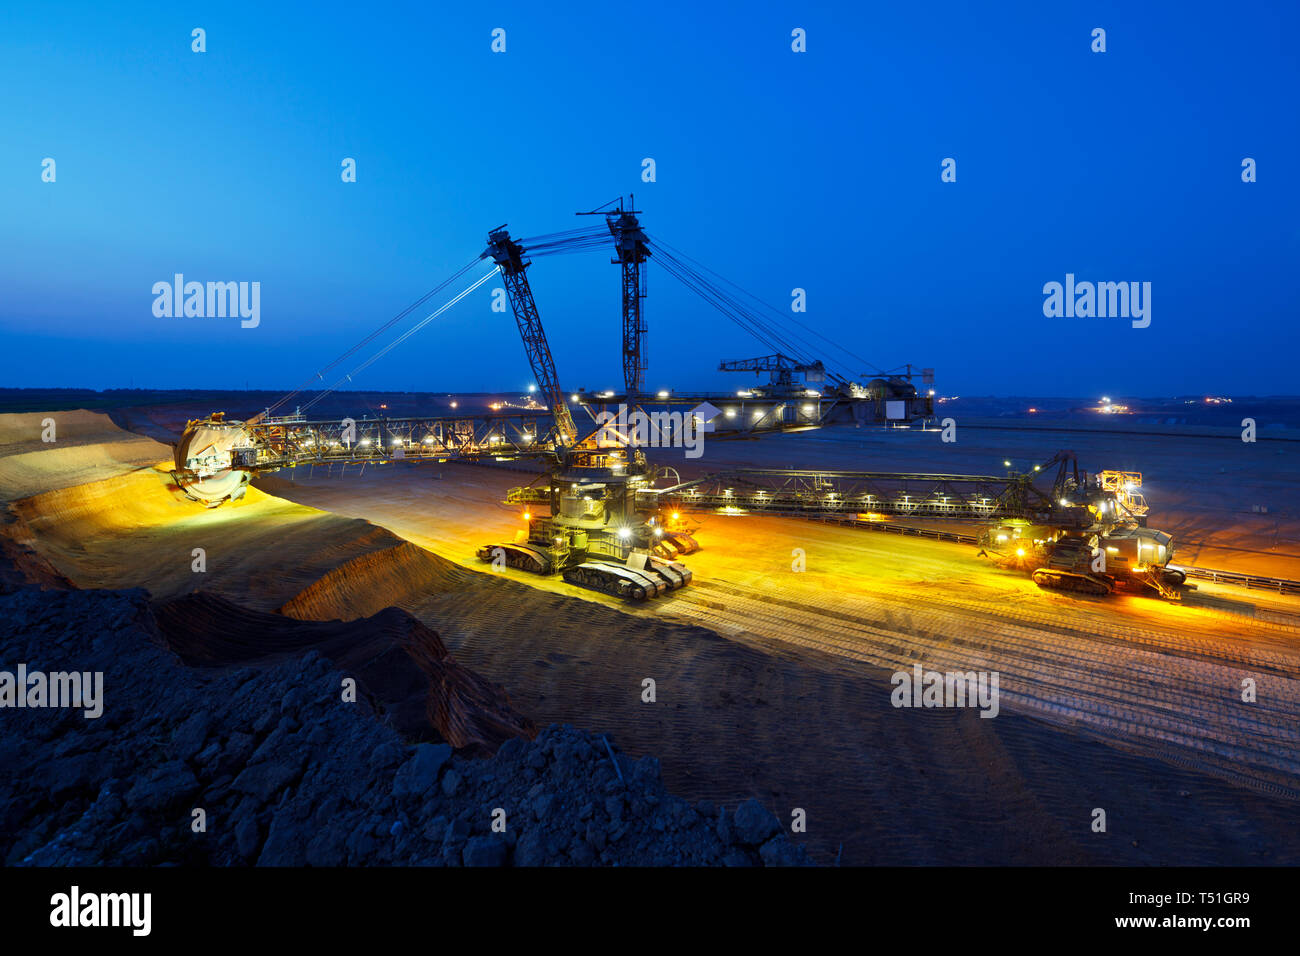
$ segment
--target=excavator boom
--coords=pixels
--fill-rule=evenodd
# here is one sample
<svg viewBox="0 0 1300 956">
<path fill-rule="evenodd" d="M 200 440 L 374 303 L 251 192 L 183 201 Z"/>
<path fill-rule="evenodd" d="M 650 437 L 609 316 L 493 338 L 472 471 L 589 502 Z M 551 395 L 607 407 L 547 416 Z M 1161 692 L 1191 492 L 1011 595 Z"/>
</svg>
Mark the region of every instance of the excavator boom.
<svg viewBox="0 0 1300 956">
<path fill-rule="evenodd" d="M 570 446 L 577 440 L 577 430 L 560 386 L 553 359 L 526 274 L 530 262 L 526 260 L 524 248 L 512 239 L 503 225 L 489 233 L 488 246 L 482 256 L 492 258 L 499 268 L 508 298 L 515 316 L 530 366 L 554 420 L 557 445 Z"/>
</svg>

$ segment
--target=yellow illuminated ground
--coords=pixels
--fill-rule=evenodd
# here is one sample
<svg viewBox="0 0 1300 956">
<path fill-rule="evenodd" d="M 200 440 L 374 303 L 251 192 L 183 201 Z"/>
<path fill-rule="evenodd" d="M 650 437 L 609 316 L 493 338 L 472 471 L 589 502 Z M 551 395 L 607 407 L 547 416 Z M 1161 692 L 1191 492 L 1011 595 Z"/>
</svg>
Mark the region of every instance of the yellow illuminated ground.
<svg viewBox="0 0 1300 956">
<path fill-rule="evenodd" d="M 644 606 L 631 607 L 562 582 L 511 571 L 506 574 L 533 587 L 618 607 L 627 614 L 704 626 L 730 639 L 771 653 L 802 648 L 895 671 L 918 660 L 935 669 L 998 670 L 1006 708 L 1078 729 L 1115 744 L 1158 752 L 1179 751 L 1179 758 L 1221 773 L 1289 787 L 1300 780 L 1300 600 L 1204 583 L 1179 606 L 1147 596 L 1081 598 L 1041 590 L 1026 577 L 981 562 L 969 546 L 891 535 L 832 524 L 751 516 L 706 516 L 697 537 L 705 549 L 686 560 L 696 575 L 693 586 Z M 294 485 L 275 477 L 262 484 L 283 496 L 339 513 L 363 517 L 454 561 L 479 569 L 472 550 L 492 538 L 509 541 L 519 515 L 497 502 L 520 476 L 472 466 L 411 466 L 391 475 L 372 470 L 362 477 L 332 480 L 300 470 Z M 1247 707 L 1238 700 L 1242 677 L 1256 679 L 1262 703 Z M 792 571 L 794 549 L 805 551 L 806 572 Z"/>
</svg>

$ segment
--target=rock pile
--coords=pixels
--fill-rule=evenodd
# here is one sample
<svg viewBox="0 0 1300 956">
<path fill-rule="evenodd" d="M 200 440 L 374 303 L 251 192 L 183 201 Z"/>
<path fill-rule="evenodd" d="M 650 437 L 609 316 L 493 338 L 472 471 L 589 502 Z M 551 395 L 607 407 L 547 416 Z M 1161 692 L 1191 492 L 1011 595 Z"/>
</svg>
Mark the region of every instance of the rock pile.
<svg viewBox="0 0 1300 956">
<path fill-rule="evenodd" d="M 666 792 L 655 757 L 633 760 L 608 748 L 604 740 L 566 725 L 547 727 L 533 739 L 509 735 L 490 758 L 478 746 L 457 751 L 446 741 L 408 742 L 392 725 L 392 714 L 365 696 L 345 703 L 340 690 L 346 673 L 315 649 L 260 666 L 187 667 L 169 649 L 146 593 L 141 591 L 44 591 L 24 587 L 0 598 L 0 670 L 103 672 L 103 715 L 91 720 L 76 708 L 0 708 L 0 859 L 6 865 L 540 865 L 796 865 L 808 862 L 771 813 L 755 800 L 732 810 L 690 803 Z"/>
<path fill-rule="evenodd" d="M 339 669 L 356 678 L 358 689 L 392 726 L 407 739 L 443 739 L 457 748 L 481 754 L 492 754 L 504 740 L 515 736 L 534 737 L 537 729 L 531 720 L 515 711 L 504 688 L 486 680 L 454 660 L 438 635 L 411 615 L 393 606 L 362 620 L 306 621 L 245 608 L 215 594 L 197 592 L 153 605 L 154 618 L 166 648 L 190 665 L 259 664 L 317 650 Z"/>
</svg>

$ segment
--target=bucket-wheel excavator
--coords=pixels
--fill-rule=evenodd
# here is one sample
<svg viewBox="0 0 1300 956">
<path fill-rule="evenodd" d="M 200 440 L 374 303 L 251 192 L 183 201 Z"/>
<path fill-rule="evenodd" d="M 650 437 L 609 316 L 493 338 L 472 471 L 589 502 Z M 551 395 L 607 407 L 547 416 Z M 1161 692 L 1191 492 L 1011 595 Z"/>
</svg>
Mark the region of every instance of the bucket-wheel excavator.
<svg viewBox="0 0 1300 956">
<path fill-rule="evenodd" d="M 533 372 L 554 416 L 553 436 L 546 454 L 551 465 L 539 498 L 550 509 L 547 516 L 525 511 L 528 529 L 517 541 L 484 546 L 477 553 L 481 560 L 542 574 L 561 572 L 568 582 L 629 599 L 644 600 L 684 586 L 691 581 L 692 572 L 672 556 L 696 550 L 692 539 L 679 533 L 668 533 L 657 514 L 637 511 L 636 495 L 652 481 L 643 453 L 637 448 L 602 442 L 609 429 L 601 428 L 581 441 L 561 389 L 526 272 L 530 264 L 523 247 L 502 227 L 490 232 L 487 252 L 499 269 Z"/>
<path fill-rule="evenodd" d="M 1167 566 L 1173 557 L 1173 541 L 1169 534 L 1146 527 L 1147 505 L 1141 493 L 1141 474 L 1106 470 L 1092 477 L 1079 469 L 1075 453 L 1064 450 L 1041 464 L 999 476 L 742 468 L 713 474 L 646 491 L 644 505 L 680 513 L 709 511 L 731 515 L 766 514 L 839 521 L 886 530 L 916 530 L 916 523 L 972 523 L 979 533 L 943 532 L 945 538 L 978 545 L 978 555 L 1005 567 L 1027 572 L 1041 587 L 1105 596 L 1120 587 L 1150 589 L 1175 600 L 1186 585 L 1184 572 Z M 1054 465 L 1057 469 L 1050 489 L 1044 485 Z"/>
<path fill-rule="evenodd" d="M 486 545 L 476 551 L 481 561 L 540 574 L 562 574 L 568 582 L 634 601 L 660 596 L 690 583 L 693 573 L 678 559 L 699 549 L 687 514 L 705 511 L 754 512 L 851 521 L 869 525 L 887 519 L 928 518 L 979 522 L 984 533 L 957 537 L 980 545 L 979 555 L 1028 572 L 1040 586 L 1101 595 L 1132 583 L 1175 598 L 1186 585 L 1181 571 L 1167 567 L 1174 551 L 1170 535 L 1148 529 L 1138 473 L 1106 472 L 1090 478 L 1067 451 L 1026 473 L 991 476 L 741 469 L 683 481 L 648 463 L 636 431 L 609 422 L 598 395 L 576 394 L 569 400 L 599 424 L 593 429 L 578 428 L 561 385 L 527 276 L 531 256 L 592 246 L 613 236 L 623 269 L 625 399 L 637 409 L 654 403 L 640 393 L 644 363 L 640 268 L 649 250 L 633 211 L 621 206 L 607 213 L 607 230 L 573 230 L 518 242 L 503 226 L 489 232 L 487 247 L 477 258 L 382 328 L 380 333 L 487 258 L 496 267 L 397 340 L 401 341 L 497 273 L 501 276 L 544 407 L 499 409 L 444 417 L 312 420 L 303 411 L 274 417 L 270 410 L 244 422 L 226 420 L 221 412 L 190 423 L 175 449 L 175 483 L 188 496 L 211 507 L 241 498 L 253 475 L 301 465 L 383 464 L 399 460 L 468 461 L 536 460 L 544 470 L 532 484 L 511 490 L 506 501 L 520 507 L 527 526 L 512 541 Z M 819 392 L 802 384 L 740 392 L 735 399 L 715 395 L 713 440 L 862 420 L 864 411 L 882 421 L 928 415 L 930 402 L 900 378 L 891 401 L 841 380 Z M 820 380 L 821 364 L 780 354 L 761 360 L 767 369 L 796 371 Z M 699 428 L 702 404 L 687 411 L 649 414 Z M 707 299 L 729 313 L 743 308 L 710 284 Z M 1051 491 L 1039 490 L 1036 483 L 1053 464 L 1059 466 Z M 658 247 L 675 271 L 685 268 L 679 255 Z M 672 395 L 663 407 L 703 400 Z M 350 374 L 308 402 L 307 408 L 347 380 Z"/>
<path fill-rule="evenodd" d="M 277 417 L 265 414 L 245 422 L 228 421 L 221 412 L 190 423 L 175 449 L 175 481 L 184 494 L 211 507 L 241 498 L 252 476 L 302 464 L 382 464 L 400 460 L 433 461 L 536 460 L 544 466 L 543 486 L 519 490 L 515 500 L 533 502 L 525 512 L 528 527 L 513 541 L 486 545 L 477 552 L 482 561 L 543 574 L 561 573 L 568 582 L 632 600 L 645 600 L 689 584 L 693 573 L 675 558 L 699 549 L 685 528 L 670 529 L 656 510 L 638 507 L 638 493 L 652 485 L 656 474 L 640 451 L 614 428 L 603 426 L 582 434 L 568 408 L 526 272 L 530 263 L 523 246 L 503 226 L 491 231 L 480 260 L 490 258 L 501 276 L 535 380 L 547 406 L 539 410 L 494 410 L 480 414 L 411 419 L 311 420 L 301 413 Z"/>
<path fill-rule="evenodd" d="M 1172 535 L 1146 527 L 1147 506 L 1141 493 L 1142 475 L 1136 472 L 1104 471 L 1092 478 L 1079 472 L 1074 454 L 1062 452 L 1045 465 L 1061 464 L 1052 492 L 1053 520 L 1023 520 L 999 523 L 985 529 L 980 538 L 980 554 L 1003 566 L 1027 571 L 1040 587 L 1104 596 L 1121 587 L 1150 588 L 1168 599 L 1180 599 L 1183 588 L 1190 589 L 1183 571 L 1168 566 L 1174 551 Z"/>
</svg>

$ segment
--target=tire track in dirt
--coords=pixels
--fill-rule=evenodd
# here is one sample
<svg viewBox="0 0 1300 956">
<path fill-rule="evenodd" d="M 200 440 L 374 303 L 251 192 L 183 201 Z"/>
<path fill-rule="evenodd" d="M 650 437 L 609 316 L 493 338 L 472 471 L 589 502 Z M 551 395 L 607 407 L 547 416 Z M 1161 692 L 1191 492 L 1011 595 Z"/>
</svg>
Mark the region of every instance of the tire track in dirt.
<svg viewBox="0 0 1300 956">
<path fill-rule="evenodd" d="M 672 611 L 739 638 L 805 647 L 892 669 L 921 660 L 933 669 L 996 670 L 1001 674 L 1004 705 L 1076 729 L 1086 729 L 1094 738 L 1167 756 L 1182 751 L 1182 762 L 1238 781 L 1246 770 L 1252 783 L 1273 792 L 1294 793 L 1299 770 L 1300 656 L 1264 652 L 1267 662 L 1253 658 L 1249 650 L 1226 651 L 1222 642 L 1199 641 L 1200 653 L 1184 654 L 1165 630 L 1139 628 L 1132 632 L 1112 627 L 1099 640 L 1056 622 L 1046 631 L 1002 618 L 971 602 L 954 602 L 966 611 L 980 611 L 993 627 L 976 639 L 968 621 L 932 610 L 909 609 L 909 633 L 879 626 L 880 619 L 891 617 L 879 602 L 838 596 L 825 602 L 838 608 L 813 607 L 770 593 L 755 593 L 729 582 L 709 581 L 700 590 L 724 594 L 725 601 L 675 601 Z M 1238 687 L 1243 671 L 1257 678 L 1270 677 L 1256 704 L 1244 705 L 1225 691 Z M 1222 697 L 1206 695 L 1206 687 L 1225 687 Z"/>
</svg>

